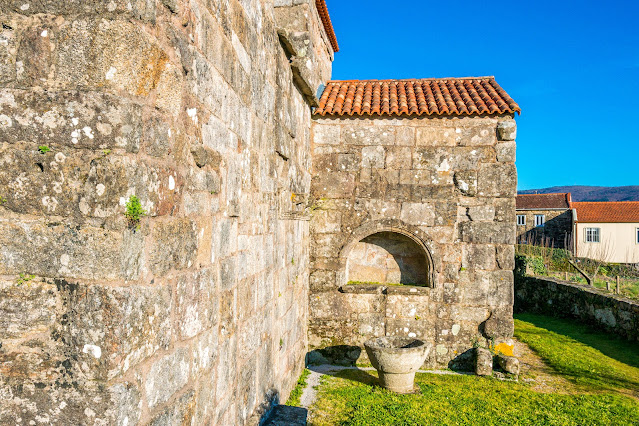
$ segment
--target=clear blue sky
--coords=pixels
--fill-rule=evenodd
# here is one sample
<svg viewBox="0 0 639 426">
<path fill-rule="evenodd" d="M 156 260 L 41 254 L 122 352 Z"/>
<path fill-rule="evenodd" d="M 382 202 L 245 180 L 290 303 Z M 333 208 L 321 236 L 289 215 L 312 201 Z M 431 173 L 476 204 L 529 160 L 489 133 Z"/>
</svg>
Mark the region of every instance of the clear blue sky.
<svg viewBox="0 0 639 426">
<path fill-rule="evenodd" d="M 518 117 L 517 160 L 520 190 L 562 185 L 589 185 L 606 186 L 639 185 L 639 0 L 621 0 L 602 1 L 546 0 L 479 1 L 459 0 L 390 1 L 385 0 L 326 0 L 340 47 L 334 61 L 333 79 L 366 79 L 481 76 L 494 75 L 497 81 L 520 105 L 523 113 Z"/>
</svg>

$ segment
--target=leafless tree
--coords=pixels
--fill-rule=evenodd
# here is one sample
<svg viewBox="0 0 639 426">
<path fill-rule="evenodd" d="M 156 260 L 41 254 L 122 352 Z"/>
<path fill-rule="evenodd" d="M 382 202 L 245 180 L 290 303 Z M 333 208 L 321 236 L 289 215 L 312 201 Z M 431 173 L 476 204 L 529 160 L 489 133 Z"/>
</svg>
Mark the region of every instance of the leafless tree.
<svg viewBox="0 0 639 426">
<path fill-rule="evenodd" d="M 570 251 L 568 262 L 587 280 L 588 285 L 593 286 L 602 264 L 607 263 L 609 260 L 614 250 L 614 245 L 611 239 L 606 239 L 598 243 L 588 243 L 586 246 L 586 253 L 582 257 L 587 260 L 581 263 L 584 265 L 581 267 L 577 265 L 578 261 Z"/>
</svg>

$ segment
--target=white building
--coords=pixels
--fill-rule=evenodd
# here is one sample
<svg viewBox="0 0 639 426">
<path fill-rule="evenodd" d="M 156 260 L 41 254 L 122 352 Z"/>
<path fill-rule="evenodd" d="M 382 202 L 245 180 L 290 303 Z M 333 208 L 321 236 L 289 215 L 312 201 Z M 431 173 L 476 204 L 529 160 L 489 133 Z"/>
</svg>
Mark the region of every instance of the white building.
<svg viewBox="0 0 639 426">
<path fill-rule="evenodd" d="M 573 202 L 574 221 L 575 251 L 575 256 L 600 259 L 607 262 L 622 263 L 639 263 L 639 202 L 631 201 L 624 202 Z"/>
</svg>

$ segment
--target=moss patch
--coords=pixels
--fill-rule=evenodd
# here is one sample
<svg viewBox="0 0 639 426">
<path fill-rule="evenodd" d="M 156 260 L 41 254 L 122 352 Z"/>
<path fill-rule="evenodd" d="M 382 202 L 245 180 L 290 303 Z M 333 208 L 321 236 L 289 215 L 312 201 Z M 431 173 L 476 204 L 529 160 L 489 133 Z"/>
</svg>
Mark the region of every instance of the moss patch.
<svg viewBox="0 0 639 426">
<path fill-rule="evenodd" d="M 400 283 L 390 283 L 370 282 L 354 281 L 350 281 L 346 284 L 351 285 L 369 285 L 390 286 L 420 286 L 420 285 L 412 283 L 408 283 L 404 284 Z"/>
</svg>

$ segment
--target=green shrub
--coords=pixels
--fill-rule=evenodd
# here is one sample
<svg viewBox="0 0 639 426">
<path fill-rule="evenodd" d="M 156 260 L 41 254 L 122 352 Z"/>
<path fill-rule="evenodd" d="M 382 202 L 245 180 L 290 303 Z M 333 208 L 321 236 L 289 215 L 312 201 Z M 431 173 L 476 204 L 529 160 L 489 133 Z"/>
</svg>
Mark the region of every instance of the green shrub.
<svg viewBox="0 0 639 426">
<path fill-rule="evenodd" d="M 532 273 L 536 275 L 544 275 L 547 273 L 547 269 L 543 258 L 539 256 L 533 256 L 529 258 L 528 263 Z"/>
<path fill-rule="evenodd" d="M 534 275 L 547 275 L 547 268 L 542 257 L 538 256 L 515 255 L 515 274 L 519 276 L 524 276 L 527 270 Z"/>
</svg>

